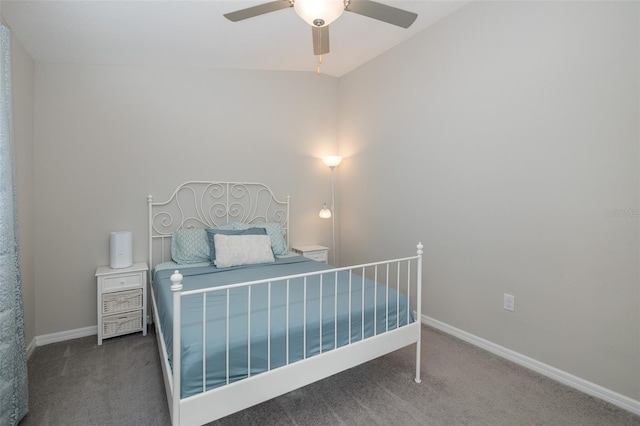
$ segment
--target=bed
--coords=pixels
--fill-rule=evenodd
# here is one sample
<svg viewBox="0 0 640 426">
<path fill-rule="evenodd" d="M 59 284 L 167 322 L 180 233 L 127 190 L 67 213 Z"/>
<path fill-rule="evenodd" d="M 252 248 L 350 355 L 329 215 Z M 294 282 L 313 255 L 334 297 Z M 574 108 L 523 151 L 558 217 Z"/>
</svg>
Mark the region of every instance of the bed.
<svg viewBox="0 0 640 426">
<path fill-rule="evenodd" d="M 179 185 L 166 202 L 156 202 L 148 195 L 149 227 L 150 294 L 166 393 L 173 425 L 199 425 L 218 419 L 406 346 L 416 344 L 415 382 L 420 383 L 420 326 L 421 308 L 422 245 L 418 243 L 416 255 L 366 264 L 337 268 L 289 252 L 290 199 L 280 201 L 269 187 L 261 183 L 192 181 Z"/>
</svg>

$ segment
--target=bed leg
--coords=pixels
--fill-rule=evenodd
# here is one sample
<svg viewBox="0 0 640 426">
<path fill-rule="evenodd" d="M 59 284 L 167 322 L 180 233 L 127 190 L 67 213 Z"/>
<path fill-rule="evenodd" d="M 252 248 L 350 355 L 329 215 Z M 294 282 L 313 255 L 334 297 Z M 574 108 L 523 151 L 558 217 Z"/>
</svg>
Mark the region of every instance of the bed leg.
<svg viewBox="0 0 640 426">
<path fill-rule="evenodd" d="M 417 272 L 417 321 L 421 324 L 421 319 L 422 291 L 422 264 L 423 246 L 421 242 L 416 246 L 417 250 L 418 259 Z M 416 374 L 414 380 L 417 383 L 421 383 L 420 371 L 421 359 L 421 327 L 419 327 L 418 332 L 418 338 L 416 344 Z"/>
<path fill-rule="evenodd" d="M 420 370 L 420 363 L 421 351 L 420 347 L 421 343 L 419 340 L 416 344 L 416 374 L 414 380 L 417 383 L 421 383 Z"/>
</svg>

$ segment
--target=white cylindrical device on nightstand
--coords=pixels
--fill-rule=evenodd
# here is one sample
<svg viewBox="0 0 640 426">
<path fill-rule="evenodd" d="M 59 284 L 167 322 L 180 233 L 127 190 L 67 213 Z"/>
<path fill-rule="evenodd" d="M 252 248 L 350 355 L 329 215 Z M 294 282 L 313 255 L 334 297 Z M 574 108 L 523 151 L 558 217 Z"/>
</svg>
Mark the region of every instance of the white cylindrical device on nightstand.
<svg viewBox="0 0 640 426">
<path fill-rule="evenodd" d="M 110 267 L 114 269 L 126 268 L 132 266 L 132 232 L 128 231 L 110 232 Z"/>
</svg>

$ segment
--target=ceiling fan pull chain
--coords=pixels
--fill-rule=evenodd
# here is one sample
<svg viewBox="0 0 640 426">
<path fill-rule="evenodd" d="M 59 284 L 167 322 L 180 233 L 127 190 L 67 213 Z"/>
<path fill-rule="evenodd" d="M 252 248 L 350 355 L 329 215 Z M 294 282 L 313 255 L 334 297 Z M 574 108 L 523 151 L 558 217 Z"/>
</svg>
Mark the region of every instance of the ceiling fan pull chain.
<svg viewBox="0 0 640 426">
<path fill-rule="evenodd" d="M 322 62 L 322 54 L 321 54 L 319 55 L 318 56 L 317 75 L 320 75 L 320 69 Z M 318 37 L 318 50 L 320 53 L 321 49 L 322 39 L 321 37 Z"/>
</svg>

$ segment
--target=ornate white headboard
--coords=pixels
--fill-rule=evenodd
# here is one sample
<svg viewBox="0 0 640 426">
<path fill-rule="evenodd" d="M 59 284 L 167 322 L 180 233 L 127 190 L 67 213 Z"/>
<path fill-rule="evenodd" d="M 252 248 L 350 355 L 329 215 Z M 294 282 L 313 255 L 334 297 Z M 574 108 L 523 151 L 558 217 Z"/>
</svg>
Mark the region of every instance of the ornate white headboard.
<svg viewBox="0 0 640 426">
<path fill-rule="evenodd" d="M 286 232 L 287 247 L 289 245 L 289 217 L 290 197 L 286 196 L 286 201 L 278 200 L 271 189 L 265 185 L 260 183 L 191 181 L 180 184 L 166 202 L 153 202 L 153 195 L 148 195 L 149 259 L 151 268 L 159 263 L 170 260 L 170 241 L 172 233 L 177 229 L 218 227 L 233 222 L 255 223 L 274 222 L 280 223 Z"/>
</svg>

